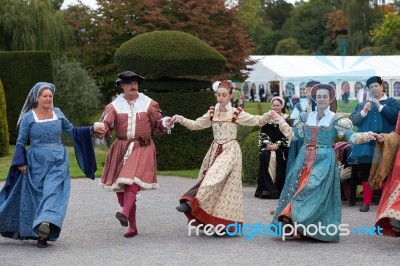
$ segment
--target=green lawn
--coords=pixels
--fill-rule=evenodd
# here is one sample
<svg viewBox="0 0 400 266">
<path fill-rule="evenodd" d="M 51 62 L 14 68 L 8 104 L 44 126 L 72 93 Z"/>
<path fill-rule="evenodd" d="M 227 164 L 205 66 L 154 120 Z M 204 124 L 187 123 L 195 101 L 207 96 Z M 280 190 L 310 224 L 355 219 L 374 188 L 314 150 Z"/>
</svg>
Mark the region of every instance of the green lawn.
<svg viewBox="0 0 400 266">
<path fill-rule="evenodd" d="M 166 171 L 168 170 L 163 171 L 159 171 L 158 170 L 157 175 L 172 176 L 178 176 L 183 177 L 196 178 L 198 177 L 199 169 L 195 169 L 191 170 L 176 170 Z"/>
</svg>

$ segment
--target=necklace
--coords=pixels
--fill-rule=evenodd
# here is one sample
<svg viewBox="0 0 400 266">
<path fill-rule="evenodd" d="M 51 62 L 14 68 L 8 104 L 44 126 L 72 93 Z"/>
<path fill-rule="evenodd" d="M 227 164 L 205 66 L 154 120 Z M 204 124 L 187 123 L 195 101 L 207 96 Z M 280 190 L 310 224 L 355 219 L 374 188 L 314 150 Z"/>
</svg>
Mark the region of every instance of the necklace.
<svg viewBox="0 0 400 266">
<path fill-rule="evenodd" d="M 325 116 L 325 112 L 324 114 L 320 115 L 317 114 L 317 120 L 319 121 Z"/>
<path fill-rule="evenodd" d="M 52 117 L 51 114 L 52 110 L 51 108 L 46 110 L 41 109 L 37 108 L 36 110 L 37 116 L 40 113 L 43 118 L 42 119 L 42 120 L 46 120 L 51 118 Z M 50 114 L 49 112 L 50 109 Z"/>
<path fill-rule="evenodd" d="M 44 120 L 51 118 L 50 117 L 49 113 L 48 115 L 49 112 L 47 111 L 42 113 L 44 114 Z M 50 110 L 51 110 L 51 109 L 50 108 Z"/>
<path fill-rule="evenodd" d="M 225 109 L 227 110 L 221 110 L 221 109 L 218 111 L 223 112 L 227 112 L 229 110 Z"/>
</svg>

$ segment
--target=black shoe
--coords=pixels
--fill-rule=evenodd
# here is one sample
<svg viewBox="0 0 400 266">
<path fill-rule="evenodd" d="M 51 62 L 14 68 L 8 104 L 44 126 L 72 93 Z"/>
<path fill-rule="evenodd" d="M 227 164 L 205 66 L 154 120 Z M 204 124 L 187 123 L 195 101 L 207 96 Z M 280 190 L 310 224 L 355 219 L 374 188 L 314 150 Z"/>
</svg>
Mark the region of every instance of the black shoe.
<svg viewBox="0 0 400 266">
<path fill-rule="evenodd" d="M 176 207 L 176 209 L 180 212 L 186 212 L 191 210 L 190 206 L 188 201 L 185 202 Z"/>
<path fill-rule="evenodd" d="M 263 191 L 263 192 L 260 198 L 265 199 L 279 199 L 279 197 L 277 193 L 272 193 L 268 191 Z"/>
<path fill-rule="evenodd" d="M 126 216 L 120 212 L 117 212 L 116 215 L 116 217 L 119 221 L 121 225 L 121 226 L 126 227 L 128 226 L 128 221 Z"/>
<path fill-rule="evenodd" d="M 49 235 L 50 231 L 50 227 L 49 222 L 42 222 L 39 227 L 38 229 L 39 233 L 39 237 L 42 239 L 46 240 Z"/>
<path fill-rule="evenodd" d="M 36 246 L 39 248 L 47 248 L 48 246 L 46 239 L 40 238 L 39 239 Z"/>
<path fill-rule="evenodd" d="M 272 194 L 267 196 L 263 197 L 266 199 L 279 199 L 279 198 L 278 194 Z"/>
<path fill-rule="evenodd" d="M 364 204 L 360 207 L 359 211 L 362 212 L 368 212 L 370 208 L 369 209 L 369 204 Z"/>
<path fill-rule="evenodd" d="M 392 218 L 389 219 L 390 223 L 391 227 L 392 225 L 392 230 L 399 233 L 400 231 L 400 221 L 396 219 Z"/>
</svg>

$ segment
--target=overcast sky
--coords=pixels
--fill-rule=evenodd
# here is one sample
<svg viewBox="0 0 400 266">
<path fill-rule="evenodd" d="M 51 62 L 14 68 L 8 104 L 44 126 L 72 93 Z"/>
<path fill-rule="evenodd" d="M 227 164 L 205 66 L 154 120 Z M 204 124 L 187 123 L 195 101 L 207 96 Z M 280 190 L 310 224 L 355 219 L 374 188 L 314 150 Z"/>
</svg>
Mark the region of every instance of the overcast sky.
<svg viewBox="0 0 400 266">
<path fill-rule="evenodd" d="M 89 6 L 93 8 L 96 7 L 96 0 L 82 0 L 81 2 L 84 4 Z M 68 5 L 77 4 L 78 2 L 78 0 L 64 0 L 64 2 L 62 6 L 62 8 L 66 8 Z M 295 2 L 299 0 L 286 0 L 286 2 L 294 3 Z"/>
</svg>

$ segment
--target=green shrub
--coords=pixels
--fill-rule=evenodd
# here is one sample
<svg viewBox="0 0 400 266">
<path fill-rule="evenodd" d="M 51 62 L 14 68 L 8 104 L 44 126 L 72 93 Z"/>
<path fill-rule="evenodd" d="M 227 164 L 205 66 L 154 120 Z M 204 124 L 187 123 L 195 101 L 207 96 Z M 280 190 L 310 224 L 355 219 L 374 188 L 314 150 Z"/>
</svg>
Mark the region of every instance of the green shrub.
<svg viewBox="0 0 400 266">
<path fill-rule="evenodd" d="M 200 91 L 206 88 L 211 86 L 211 82 L 209 81 L 194 80 L 186 79 L 163 78 L 158 80 L 145 80 L 141 86 L 141 88 L 148 91 L 167 92 L 175 92 L 177 91 L 182 92 L 187 91 L 185 92 Z"/>
<path fill-rule="evenodd" d="M 6 106 L 5 95 L 3 87 L 1 80 L 0 81 L 0 157 L 3 157 L 8 155 L 9 151 L 9 136 L 7 119 L 6 110 Z"/>
<path fill-rule="evenodd" d="M 259 151 L 258 147 L 259 135 L 259 130 L 248 135 L 244 141 L 242 148 L 243 170 L 242 179 L 244 183 L 253 184 L 257 182 L 259 167 L 259 154 L 258 156 Z"/>
<path fill-rule="evenodd" d="M 226 58 L 216 50 L 203 41 L 190 34 L 178 31 L 165 30 L 167 31 L 154 31 L 141 34 L 122 44 L 114 55 L 118 71 L 133 70 L 151 80 L 176 77 L 180 78 L 190 76 L 210 76 L 223 73 L 226 62 Z M 203 78 L 194 78 L 198 80 Z"/>
<path fill-rule="evenodd" d="M 75 126 L 86 125 L 92 123 L 91 117 L 99 109 L 100 103 L 99 98 L 100 92 L 95 82 L 84 68 L 77 62 L 62 62 L 58 60 L 54 62 L 55 67 L 54 82 L 56 86 L 56 90 L 54 102 L 56 106 L 60 108 L 65 115 Z"/>
</svg>

